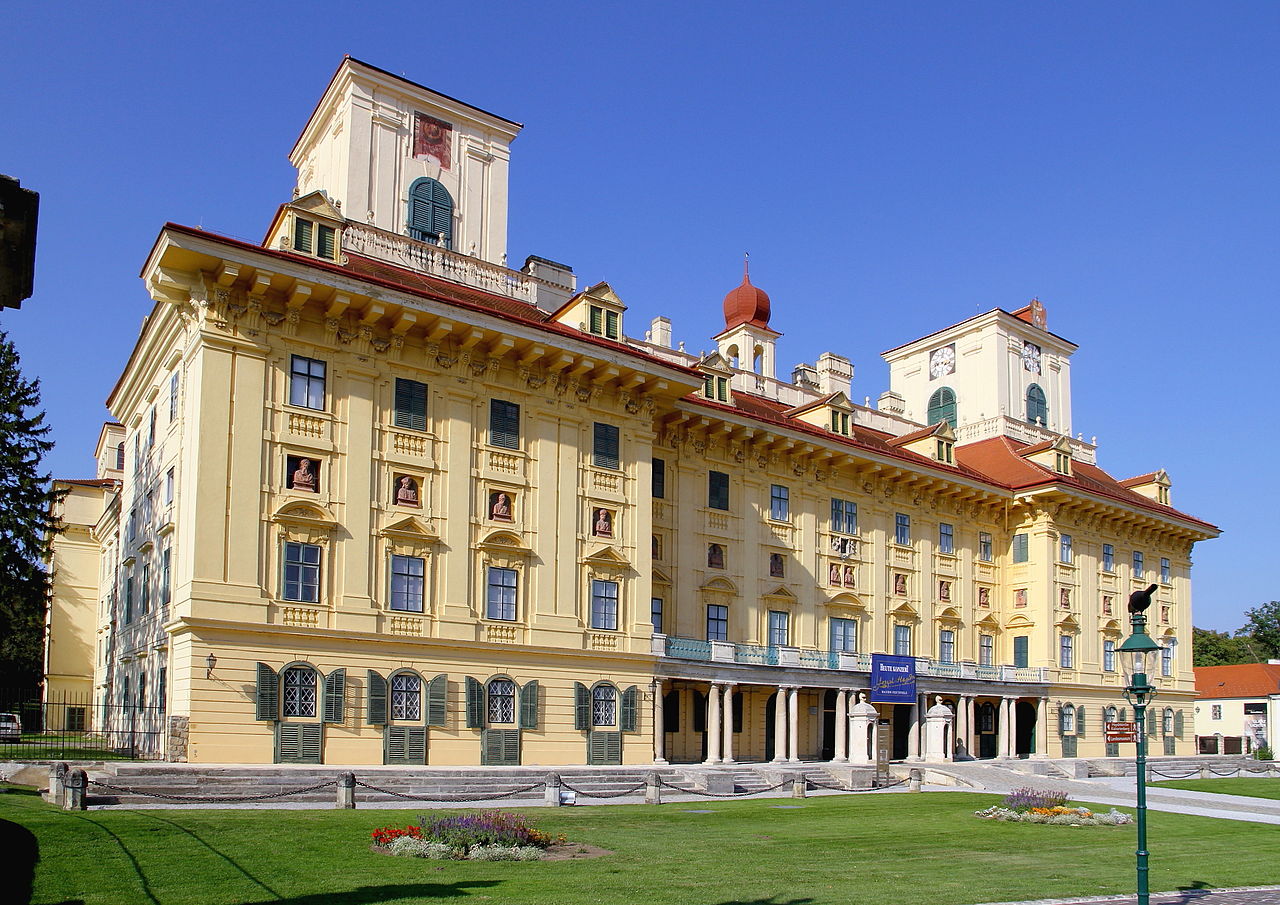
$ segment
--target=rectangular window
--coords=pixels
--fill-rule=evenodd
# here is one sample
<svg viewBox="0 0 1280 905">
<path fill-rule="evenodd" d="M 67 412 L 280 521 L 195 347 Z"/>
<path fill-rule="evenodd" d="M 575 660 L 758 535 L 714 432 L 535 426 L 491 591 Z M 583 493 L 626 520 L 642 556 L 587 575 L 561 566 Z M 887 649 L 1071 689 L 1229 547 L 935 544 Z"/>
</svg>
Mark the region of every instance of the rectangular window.
<svg viewBox="0 0 1280 905">
<path fill-rule="evenodd" d="M 708 605 L 706 622 L 707 630 L 707 640 L 728 640 L 728 607 L 723 605 Z"/>
<path fill-rule="evenodd" d="M 789 516 L 789 488 L 774 483 L 771 487 L 770 506 L 770 518 L 776 520 L 787 520 Z"/>
<path fill-rule="evenodd" d="M 598 306 L 588 306 L 589 312 L 588 331 L 593 334 L 600 335 L 603 333 L 603 319 L 604 309 Z"/>
<path fill-rule="evenodd" d="M 138 609 L 140 614 L 145 614 L 149 611 L 150 597 L 150 563 L 144 561 L 142 569 L 139 598 L 139 605 Z"/>
<path fill-rule="evenodd" d="M 1216 720 L 1222 720 L 1222 705 L 1215 704 L 1211 706 L 1211 719 Z"/>
<path fill-rule="evenodd" d="M 294 250 L 303 252 L 308 254 L 312 253 L 313 227 L 313 222 L 300 218 L 295 218 L 294 233 L 294 240 L 293 244 Z"/>
<path fill-rule="evenodd" d="M 149 423 L 147 447 L 149 449 L 154 447 L 156 435 L 156 424 L 157 418 L 154 404 L 149 411 Z"/>
<path fill-rule="evenodd" d="M 592 598 L 591 625 L 593 629 L 610 630 L 617 630 L 618 624 L 618 595 L 619 587 L 618 582 L 592 579 Z"/>
<path fill-rule="evenodd" d="M 1132 555 L 1132 565 L 1133 577 L 1136 579 L 1142 579 L 1144 572 L 1144 556 L 1142 552 L 1134 551 Z"/>
<path fill-rule="evenodd" d="M 1060 562 L 1066 564 L 1071 564 L 1073 561 L 1073 548 L 1072 550 L 1073 541 L 1072 536 L 1068 534 L 1062 534 L 1060 537 Z"/>
<path fill-rule="evenodd" d="M 987 532 L 980 532 L 979 537 L 979 546 L 978 557 L 981 562 L 992 562 L 993 558 L 993 550 L 992 535 Z"/>
<path fill-rule="evenodd" d="M 620 317 L 617 311 L 605 311 L 605 336 L 610 339 L 618 340 L 620 337 Z"/>
<path fill-rule="evenodd" d="M 857 533 L 857 504 L 851 501 L 832 498 L 831 503 L 831 532 L 853 535 Z"/>
<path fill-rule="evenodd" d="M 1115 672 L 1116 641 L 1108 639 L 1103 641 L 1103 668 L 1105 672 Z"/>
<path fill-rule="evenodd" d="M 394 418 L 393 423 L 397 427 L 424 432 L 427 428 L 426 414 L 427 396 L 427 385 L 418 381 L 399 378 L 395 380 L 394 400 Z"/>
<path fill-rule="evenodd" d="M 517 574 L 516 569 L 489 567 L 487 578 L 488 589 L 486 615 L 488 619 L 511 621 L 516 620 L 517 587 L 516 586 Z"/>
<path fill-rule="evenodd" d="M 425 562 L 423 558 L 403 555 L 391 555 L 391 586 L 390 609 L 411 612 L 424 612 L 424 586 Z"/>
<path fill-rule="evenodd" d="M 651 620 L 654 633 L 663 633 L 664 600 L 656 596 L 651 599 Z"/>
<path fill-rule="evenodd" d="M 770 646 L 785 646 L 789 644 L 789 614 L 784 611 L 769 611 L 768 642 Z"/>
<path fill-rule="evenodd" d="M 491 400 L 490 411 L 489 443 L 494 446 L 513 449 L 519 449 L 520 431 L 520 408 L 518 404 L 495 399 Z"/>
<path fill-rule="evenodd" d="M 596 422 L 594 426 L 593 439 L 593 456 L 592 460 L 594 467 L 617 470 L 620 466 L 620 453 L 619 428 L 613 425 Z"/>
<path fill-rule="evenodd" d="M 291 376 L 289 402 L 293 405 L 318 410 L 324 410 L 325 402 L 326 362 L 297 355 L 292 355 L 291 360 Z"/>
<path fill-rule="evenodd" d="M 907 656 L 912 654 L 911 645 L 911 626 L 899 624 L 894 626 L 894 655 Z"/>
<path fill-rule="evenodd" d="M 831 618 L 830 623 L 830 647 L 832 651 L 855 653 L 858 647 L 857 626 L 856 620 L 845 618 Z"/>
<path fill-rule="evenodd" d="M 1061 635 L 1059 641 L 1059 664 L 1060 668 L 1067 669 L 1073 668 L 1074 660 L 1074 638 L 1070 635 Z"/>
<path fill-rule="evenodd" d="M 710 470 L 708 478 L 708 508 L 729 511 L 729 476 L 725 473 Z"/>
<path fill-rule="evenodd" d="M 321 546 L 314 544 L 287 542 L 285 547 L 283 600 L 316 603 L 318 599 Z"/>
<path fill-rule="evenodd" d="M 166 605 L 170 602 L 171 596 L 171 579 L 172 575 L 171 564 L 171 548 L 167 545 L 162 552 L 161 556 L 160 601 L 162 605 Z"/>
<path fill-rule="evenodd" d="M 665 498 L 665 460 L 655 457 L 652 461 L 652 486 L 651 490 L 653 498 L 661 499 Z"/>
<path fill-rule="evenodd" d="M 911 544 L 911 534 L 910 515 L 902 513 L 897 513 L 895 521 L 895 541 L 898 545 L 907 546 Z"/>
<path fill-rule="evenodd" d="M 1104 572 L 1114 572 L 1114 546 L 1111 544 L 1103 544 L 1102 549 L 1102 568 Z"/>
<path fill-rule="evenodd" d="M 954 630 L 948 629 L 941 629 L 939 635 L 939 659 L 942 664 L 955 664 L 955 634 Z"/>
<path fill-rule="evenodd" d="M 938 552 L 945 554 L 954 554 L 955 550 L 954 545 L 954 528 L 951 524 L 941 523 L 939 526 L 939 531 Z"/>
<path fill-rule="evenodd" d="M 979 635 L 979 661 L 978 665 L 988 667 L 993 666 L 994 656 L 994 637 L 990 635 Z"/>
<path fill-rule="evenodd" d="M 176 419 L 178 408 L 179 384 L 179 374 L 175 372 L 171 377 L 170 382 L 169 405 L 169 419 L 171 424 Z"/>
<path fill-rule="evenodd" d="M 1170 583 L 1170 560 L 1167 558 L 1161 558 L 1160 563 L 1160 579 L 1161 583 L 1166 584 Z"/>
<path fill-rule="evenodd" d="M 123 620 L 126 625 L 132 621 L 133 615 L 134 579 L 132 575 L 128 575 L 125 580 L 124 607 L 124 614 Z"/>
<path fill-rule="evenodd" d="M 175 468 L 171 467 L 167 470 L 165 479 L 164 502 L 167 507 L 173 502 L 175 485 Z"/>
<path fill-rule="evenodd" d="M 1013 639 L 1013 666 L 1020 668 L 1026 668 L 1029 664 L 1029 636 L 1015 636 Z"/>
<path fill-rule="evenodd" d="M 1171 677 L 1173 674 L 1174 652 L 1174 646 L 1171 641 L 1167 641 L 1161 648 L 1161 677 Z"/>
<path fill-rule="evenodd" d="M 335 258 L 336 245 L 334 228 L 323 224 L 317 224 L 317 238 L 316 255 L 320 257 L 331 260 Z"/>
<path fill-rule="evenodd" d="M 1024 563 L 1029 561 L 1029 536 L 1025 533 L 1016 533 L 1012 539 L 1012 558 L 1014 563 Z"/>
</svg>

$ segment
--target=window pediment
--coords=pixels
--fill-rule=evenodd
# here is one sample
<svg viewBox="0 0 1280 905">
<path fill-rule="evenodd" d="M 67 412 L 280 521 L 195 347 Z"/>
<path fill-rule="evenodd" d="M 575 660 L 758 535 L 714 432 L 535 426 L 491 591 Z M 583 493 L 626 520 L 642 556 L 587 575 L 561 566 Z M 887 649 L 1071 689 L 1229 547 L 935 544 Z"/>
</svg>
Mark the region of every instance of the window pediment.
<svg viewBox="0 0 1280 905">
<path fill-rule="evenodd" d="M 331 528 L 337 526 L 337 521 L 327 510 L 320 506 L 301 502 L 291 501 L 281 505 L 272 516 L 272 520 L 281 524 L 290 524 L 316 526 Z"/>
<path fill-rule="evenodd" d="M 652 583 L 671 585 L 671 577 L 664 571 L 656 567 L 652 569 Z"/>
<path fill-rule="evenodd" d="M 731 594 L 737 595 L 737 589 L 735 585 L 727 579 L 718 577 L 710 580 L 700 587 L 699 590 L 713 592 Z"/>
<path fill-rule="evenodd" d="M 1056 625 L 1064 628 L 1079 629 L 1079 622 L 1075 615 L 1068 613 L 1064 613 L 1056 621 Z"/>
<path fill-rule="evenodd" d="M 955 607 L 947 607 L 935 616 L 936 620 L 940 622 L 954 623 L 958 624 L 962 621 L 959 613 Z"/>
<path fill-rule="evenodd" d="M 527 545 L 521 537 L 509 531 L 493 531 L 484 537 L 476 546 L 480 549 L 507 553 L 528 554 L 530 551 Z"/>
<path fill-rule="evenodd" d="M 775 603 L 781 603 L 793 605 L 799 601 L 796 595 L 786 587 L 782 585 L 779 585 L 761 595 Z"/>
<path fill-rule="evenodd" d="M 859 598 L 854 595 L 845 592 L 837 594 L 825 601 L 825 605 L 830 608 L 842 607 L 847 608 L 861 610 L 865 609 L 865 605 Z"/>
<path fill-rule="evenodd" d="M 613 547 L 609 545 L 602 545 L 583 557 L 583 562 L 591 565 L 614 569 L 629 567 L 630 562 Z"/>
<path fill-rule="evenodd" d="M 901 602 L 890 610 L 890 614 L 904 618 L 919 619 L 919 613 L 917 609 L 908 602 Z"/>
<path fill-rule="evenodd" d="M 1011 630 L 1015 629 L 1030 628 L 1034 626 L 1034 622 L 1020 614 L 1012 617 L 1006 622 L 1006 628 Z"/>
<path fill-rule="evenodd" d="M 999 622 L 992 614 L 988 613 L 981 619 L 977 621 L 976 626 L 981 629 L 994 633 L 1000 632 L 1001 628 Z"/>
</svg>

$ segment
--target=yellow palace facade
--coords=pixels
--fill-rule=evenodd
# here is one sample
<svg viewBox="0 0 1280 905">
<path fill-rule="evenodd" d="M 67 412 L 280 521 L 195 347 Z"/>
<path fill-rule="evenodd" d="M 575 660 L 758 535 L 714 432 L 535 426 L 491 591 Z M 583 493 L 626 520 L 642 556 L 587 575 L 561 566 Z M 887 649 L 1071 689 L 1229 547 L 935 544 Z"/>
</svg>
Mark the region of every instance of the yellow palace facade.
<svg viewBox="0 0 1280 905">
<path fill-rule="evenodd" d="M 202 763 L 533 764 L 868 760 L 866 738 L 848 731 L 876 653 L 915 657 L 916 703 L 874 705 L 899 759 L 1107 755 L 1101 724 L 1124 708 L 1117 647 L 1128 631 L 1124 605 L 1131 590 L 1157 583 L 1151 631 L 1164 645 L 1155 731 L 1167 752 L 1192 753 L 1191 605 L 1191 546 L 1217 529 L 1172 507 L 1163 471 L 1118 482 L 1096 465 L 1096 446 L 1070 432 L 1070 343 L 1048 331 L 1044 306 L 990 311 L 885 353 L 891 385 L 874 406 L 851 403 L 852 365 L 831 352 L 779 379 L 770 299 L 746 277 L 724 298 L 725 327 L 707 356 L 686 354 L 663 316 L 630 333 L 625 305 L 606 283 L 579 290 L 570 267 L 532 256 L 519 271 L 506 266 L 506 184 L 510 145 L 520 125 L 352 59 L 343 60 L 290 156 L 300 175 L 293 201 L 281 206 L 260 246 L 169 223 L 161 232 L 142 271 L 154 307 L 107 405 L 118 422 L 105 427 L 94 477 L 75 484 L 76 548 L 59 547 L 76 593 L 55 582 L 50 650 L 74 627 L 81 663 L 58 662 L 58 681 L 91 688 L 103 722 L 136 705 L 158 723 L 163 757 Z M 924 732 L 926 709 L 943 704 L 953 730 L 942 746 Z"/>
</svg>

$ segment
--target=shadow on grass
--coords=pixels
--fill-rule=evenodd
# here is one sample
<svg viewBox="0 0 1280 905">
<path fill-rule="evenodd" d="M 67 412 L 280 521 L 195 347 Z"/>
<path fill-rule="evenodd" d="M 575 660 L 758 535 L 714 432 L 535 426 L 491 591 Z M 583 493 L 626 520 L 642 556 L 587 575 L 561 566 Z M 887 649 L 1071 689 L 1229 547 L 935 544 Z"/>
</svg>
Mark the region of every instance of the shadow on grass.
<svg viewBox="0 0 1280 905">
<path fill-rule="evenodd" d="M 1178 905 L 1194 902 L 1212 893 L 1214 889 L 1211 885 L 1203 881 L 1193 881 L 1190 885 L 1177 887 L 1181 897 L 1177 901 Z"/>
<path fill-rule="evenodd" d="M 452 883 L 413 883 L 358 887 L 347 891 L 306 895 L 288 898 L 275 898 L 253 902 L 247 902 L 243 905 L 367 905 L 401 899 L 415 901 L 422 899 L 432 899 L 469 896 L 471 888 L 487 888 L 499 885 L 500 881 L 477 880 Z"/>
<path fill-rule="evenodd" d="M 151 812 L 143 811 L 133 811 L 135 815 L 152 819 L 168 825 L 186 834 L 221 859 L 271 896 L 274 897 L 273 901 L 280 901 L 281 897 L 278 892 L 252 874 L 232 858 L 212 845 L 192 830 L 173 820 L 168 819 Z"/>
<path fill-rule="evenodd" d="M 16 905 L 29 905 L 32 896 L 35 868 L 38 858 L 38 843 L 34 834 L 24 827 L 11 821 L 0 819 L 0 852 L 4 853 L 4 859 L 11 867 L 5 870 L 3 885 L 7 895 L 12 891 Z"/>
<path fill-rule="evenodd" d="M 816 900 L 810 898 L 805 898 L 785 900 L 778 900 L 776 896 L 771 897 L 748 900 L 735 899 L 715 904 L 718 905 L 808 905 Z"/>
</svg>

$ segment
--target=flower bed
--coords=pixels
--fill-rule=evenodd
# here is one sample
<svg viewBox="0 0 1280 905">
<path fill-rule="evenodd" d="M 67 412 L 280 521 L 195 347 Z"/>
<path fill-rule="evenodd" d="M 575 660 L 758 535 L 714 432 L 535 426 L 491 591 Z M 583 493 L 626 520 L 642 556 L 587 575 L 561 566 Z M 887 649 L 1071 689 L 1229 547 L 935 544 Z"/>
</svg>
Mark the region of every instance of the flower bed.
<svg viewBox="0 0 1280 905">
<path fill-rule="evenodd" d="M 1007 795 L 1001 804 L 974 812 L 979 818 L 1013 822 L 1081 826 L 1122 825 L 1132 823 L 1134 818 L 1113 808 L 1109 812 L 1100 814 L 1083 807 L 1068 807 L 1069 795 L 1064 792 L 1052 790 L 1037 790 L 1028 787 L 1014 790 Z"/>
<path fill-rule="evenodd" d="M 417 857 L 436 860 L 529 861 L 542 859 L 550 846 L 566 844 L 563 834 L 555 837 L 530 825 L 522 814 L 497 811 L 435 817 L 421 814 L 418 826 L 377 828 L 371 832 L 375 849 L 393 855 Z"/>
</svg>

